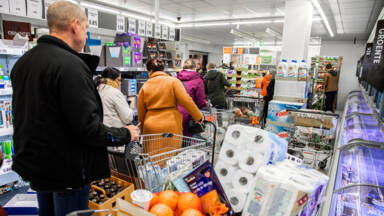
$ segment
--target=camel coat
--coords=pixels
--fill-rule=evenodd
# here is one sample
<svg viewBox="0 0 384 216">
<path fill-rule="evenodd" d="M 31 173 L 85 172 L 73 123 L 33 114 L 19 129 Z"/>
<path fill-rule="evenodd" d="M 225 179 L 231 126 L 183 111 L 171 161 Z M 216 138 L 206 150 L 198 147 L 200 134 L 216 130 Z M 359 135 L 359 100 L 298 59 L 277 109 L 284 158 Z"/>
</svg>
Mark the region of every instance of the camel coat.
<svg viewBox="0 0 384 216">
<path fill-rule="evenodd" d="M 184 107 L 196 122 L 200 121 L 203 117 L 200 111 L 186 91 L 181 81 L 176 78 L 171 77 L 164 72 L 158 71 L 151 74 L 149 79 L 144 84 L 140 91 L 138 99 L 138 119 L 140 123 L 140 130 L 142 134 L 152 134 L 171 133 L 181 135 L 183 134 L 182 120 L 182 116 L 178 109 L 178 104 Z M 166 143 L 156 143 L 155 147 L 153 143 L 148 143 L 143 146 L 145 152 L 150 153 L 158 150 L 158 148 L 169 147 L 169 144 L 176 148 L 181 148 L 181 142 L 172 142 L 172 144 Z"/>
</svg>

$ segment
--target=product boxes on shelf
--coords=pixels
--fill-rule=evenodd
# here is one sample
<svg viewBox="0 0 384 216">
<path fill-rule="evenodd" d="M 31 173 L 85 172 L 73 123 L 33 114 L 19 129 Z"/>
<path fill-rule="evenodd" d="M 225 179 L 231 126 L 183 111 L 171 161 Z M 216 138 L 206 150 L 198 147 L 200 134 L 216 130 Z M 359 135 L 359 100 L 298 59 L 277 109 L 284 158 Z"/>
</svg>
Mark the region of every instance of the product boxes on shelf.
<svg viewBox="0 0 384 216">
<path fill-rule="evenodd" d="M 286 140 L 288 140 L 290 137 L 290 132 L 289 127 L 273 125 L 269 124 L 268 123 L 265 129 L 266 130 L 273 133 Z"/>
<path fill-rule="evenodd" d="M 288 110 L 296 110 L 305 108 L 305 103 L 301 103 L 287 102 L 282 101 L 272 100 L 269 104 L 267 119 L 270 121 L 282 123 L 283 125 L 287 125 L 288 123 Z"/>
</svg>

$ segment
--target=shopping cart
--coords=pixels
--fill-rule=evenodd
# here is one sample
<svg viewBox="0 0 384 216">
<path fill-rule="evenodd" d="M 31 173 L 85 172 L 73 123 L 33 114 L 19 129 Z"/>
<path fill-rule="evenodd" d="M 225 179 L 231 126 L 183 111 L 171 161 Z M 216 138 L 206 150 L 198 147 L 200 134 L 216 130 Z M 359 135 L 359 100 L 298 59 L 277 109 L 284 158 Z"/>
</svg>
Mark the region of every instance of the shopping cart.
<svg viewBox="0 0 384 216">
<path fill-rule="evenodd" d="M 245 96 L 233 95 L 235 96 L 231 96 L 227 97 L 227 101 L 229 106 L 229 109 L 233 111 L 234 115 L 233 123 L 238 124 L 240 124 L 250 126 L 258 126 L 259 124 L 259 114 L 263 105 L 262 100 L 261 102 L 261 97 L 255 97 Z"/>
<path fill-rule="evenodd" d="M 155 192 L 160 192 L 164 182 L 171 174 L 173 178 L 179 172 L 187 169 L 191 170 L 207 160 L 214 164 L 215 155 L 214 152 L 216 140 L 216 124 L 205 120 L 205 125 L 213 127 L 213 139 L 211 140 L 197 138 L 168 133 L 144 135 L 140 135 L 138 143 L 142 146 L 143 153 L 132 153 L 132 144 L 126 146 L 124 152 L 112 150 L 108 150 L 110 161 L 110 166 L 114 174 L 118 177 L 131 182 L 135 185 L 135 188 L 146 189 Z"/>
</svg>

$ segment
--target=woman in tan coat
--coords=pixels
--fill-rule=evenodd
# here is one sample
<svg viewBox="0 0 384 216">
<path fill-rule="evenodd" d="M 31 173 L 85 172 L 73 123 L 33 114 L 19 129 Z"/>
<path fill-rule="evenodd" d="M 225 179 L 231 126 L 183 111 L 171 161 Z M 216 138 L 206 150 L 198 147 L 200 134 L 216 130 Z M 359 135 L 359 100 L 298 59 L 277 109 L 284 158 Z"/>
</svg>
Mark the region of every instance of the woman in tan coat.
<svg viewBox="0 0 384 216">
<path fill-rule="evenodd" d="M 196 122 L 200 122 L 203 120 L 203 116 L 200 111 L 186 91 L 182 83 L 176 78 L 170 76 L 164 72 L 164 63 L 158 59 L 152 59 L 146 64 L 149 75 L 149 79 L 144 84 L 140 91 L 138 99 L 138 119 L 140 123 L 140 132 L 145 135 L 148 134 L 171 133 L 179 135 L 183 135 L 182 116 L 178 109 L 178 104 L 184 107 Z M 156 141 L 144 142 L 144 152 L 149 153 L 160 153 L 160 150 L 168 147 L 177 148 L 181 148 L 181 140 L 175 141 L 176 138 L 170 143 Z"/>
</svg>

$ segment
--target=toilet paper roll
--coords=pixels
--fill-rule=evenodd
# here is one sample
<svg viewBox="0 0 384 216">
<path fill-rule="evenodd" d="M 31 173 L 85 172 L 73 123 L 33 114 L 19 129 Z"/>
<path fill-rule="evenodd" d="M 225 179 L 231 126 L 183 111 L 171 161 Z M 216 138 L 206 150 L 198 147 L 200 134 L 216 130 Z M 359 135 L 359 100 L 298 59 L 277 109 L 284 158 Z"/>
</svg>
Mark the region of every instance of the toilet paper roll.
<svg viewBox="0 0 384 216">
<path fill-rule="evenodd" d="M 231 165 L 234 165 L 238 163 L 238 150 L 236 146 L 228 145 L 223 145 L 223 147 L 222 147 L 219 155 L 219 159 Z"/>
<path fill-rule="evenodd" d="M 233 177 L 235 172 L 236 168 L 229 164 L 221 160 L 219 160 L 216 165 L 215 167 L 215 171 L 222 185 L 226 183 L 231 183 Z"/>
<path fill-rule="evenodd" d="M 242 193 L 234 189 L 232 189 L 227 192 L 226 193 L 227 197 L 231 204 L 232 209 L 237 213 L 242 211 L 246 201 L 247 195 L 244 193 Z"/>
<path fill-rule="evenodd" d="M 255 174 L 260 167 L 267 164 L 265 160 L 265 156 L 260 153 L 255 152 L 247 150 L 240 152 L 239 163 L 239 167 L 243 170 L 249 173 L 254 174 Z"/>
<path fill-rule="evenodd" d="M 244 130 L 244 126 L 240 125 L 232 125 L 228 127 L 224 140 L 224 145 L 227 144 L 233 145 L 235 146 L 239 146 L 243 143 L 241 141 L 242 139 L 244 141 L 243 137 L 246 137 L 244 133 L 243 135 Z"/>
<path fill-rule="evenodd" d="M 251 187 L 254 182 L 255 179 L 253 175 L 242 170 L 237 170 L 234 175 L 234 177 L 232 180 L 232 184 L 234 188 L 239 191 L 245 193 L 249 193 Z"/>
<path fill-rule="evenodd" d="M 268 148 L 268 146 L 262 147 L 265 145 L 260 145 L 267 143 L 269 146 L 269 143 L 268 132 L 264 130 L 256 128 L 251 127 L 246 129 L 249 140 L 246 145 L 247 149 L 254 149 L 256 148 L 261 150 L 259 151 L 263 151 Z"/>
</svg>

